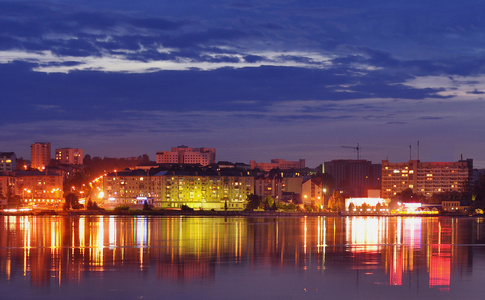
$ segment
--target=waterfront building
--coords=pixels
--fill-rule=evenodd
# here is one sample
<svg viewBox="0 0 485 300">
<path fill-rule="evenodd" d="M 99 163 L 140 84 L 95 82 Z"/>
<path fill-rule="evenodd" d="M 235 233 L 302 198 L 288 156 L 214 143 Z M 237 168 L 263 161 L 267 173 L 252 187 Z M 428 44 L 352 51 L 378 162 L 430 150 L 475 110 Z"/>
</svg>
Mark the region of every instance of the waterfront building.
<svg viewBox="0 0 485 300">
<path fill-rule="evenodd" d="M 157 161 L 158 164 L 199 164 L 205 166 L 215 163 L 216 155 L 216 150 L 213 148 L 193 148 L 182 145 L 183 146 L 173 147 L 172 146 L 171 151 L 162 151 L 156 153 Z"/>
<path fill-rule="evenodd" d="M 381 189 L 381 164 L 374 164 L 370 161 L 366 160 L 334 160 L 324 163 L 323 173 L 329 174 L 334 178 L 335 182 L 336 188 L 343 190 L 347 194 L 354 197 L 362 197 L 366 196 L 369 189 Z"/>
<path fill-rule="evenodd" d="M 287 170 L 290 169 L 301 169 L 305 168 L 305 159 L 301 159 L 298 161 L 286 161 L 283 159 L 271 159 L 271 163 L 257 163 L 256 161 L 252 160 L 250 162 L 251 169 L 255 169 L 257 168 L 263 171 L 267 172 L 273 169 Z"/>
<path fill-rule="evenodd" d="M 161 195 L 158 205 L 163 208 L 179 208 L 185 205 L 195 209 L 201 209 L 208 210 L 212 209 L 219 210 L 225 209 L 225 204 L 229 210 L 240 210 L 244 209 L 247 202 L 247 195 L 254 193 L 254 177 L 246 175 L 247 173 L 236 170 L 222 170 L 218 172 L 194 172 L 190 173 L 178 171 L 174 172 L 163 171 L 155 176 L 157 188 L 161 190 Z"/>
<path fill-rule="evenodd" d="M 230 210 L 244 210 L 248 194 L 254 193 L 254 177 L 250 176 L 247 172 L 235 169 L 205 170 L 198 168 L 187 168 L 183 166 L 177 166 L 177 168 L 166 170 L 152 169 L 148 172 L 141 170 L 127 171 L 110 173 L 103 178 L 103 203 L 105 207 L 110 208 L 122 205 L 134 207 L 141 205 L 145 202 L 158 208 L 166 208 L 179 209 L 184 205 L 196 209 L 211 210 L 209 209 L 222 210 L 226 208 Z"/>
<path fill-rule="evenodd" d="M 63 176 L 49 171 L 16 171 L 12 179 L 14 182 L 12 191 L 14 195 L 21 196 L 21 201 L 23 206 L 32 205 L 39 207 L 54 208 L 59 207 L 63 199 Z"/>
<path fill-rule="evenodd" d="M 282 198 L 284 183 L 283 178 L 278 174 L 269 172 L 271 173 L 265 173 L 258 176 L 254 179 L 255 190 L 255 194 L 262 197 L 263 199 L 266 197 L 271 197 L 279 202 Z"/>
<path fill-rule="evenodd" d="M 60 148 L 55 150 L 55 160 L 62 164 L 75 165 L 82 165 L 83 163 L 83 149 L 75 148 Z"/>
<path fill-rule="evenodd" d="M 446 201 L 442 201 L 442 210 L 446 212 L 458 212 L 460 208 L 460 201 L 458 200 L 444 200 Z"/>
<path fill-rule="evenodd" d="M 10 179 L 10 175 L 9 177 L 8 173 L 2 172 L 0 172 L 0 200 L 2 203 L 0 206 L 5 207 L 8 205 L 7 200 L 11 194 L 9 186 Z"/>
<path fill-rule="evenodd" d="M 461 160 L 457 162 L 422 162 L 418 160 L 413 160 L 403 163 L 391 163 L 386 160 L 382 160 L 382 182 L 381 193 L 383 198 L 389 198 L 406 189 L 411 189 L 414 193 L 418 193 L 428 197 L 436 193 L 457 191 L 461 192 L 465 190 L 473 175 L 473 160 L 469 159 L 467 160 Z"/>
<path fill-rule="evenodd" d="M 289 193 L 302 194 L 302 191 L 303 177 L 283 177 L 283 192 Z"/>
<path fill-rule="evenodd" d="M 16 170 L 16 166 L 17 160 L 16 156 L 14 152 L 0 152 L 0 171 L 7 172 L 12 172 Z"/>
<path fill-rule="evenodd" d="M 31 145 L 31 167 L 35 169 L 43 170 L 44 169 L 49 165 L 51 158 L 51 146 L 50 142 L 38 142 Z"/>
<path fill-rule="evenodd" d="M 153 177 L 149 176 L 149 171 L 137 169 L 139 170 L 130 170 L 110 173 L 103 177 L 103 185 L 104 197 L 103 202 L 106 208 L 113 208 L 119 206 L 130 206 L 134 207 L 141 206 L 146 202 L 151 205 L 155 204 L 155 199 L 158 195 L 155 194 L 154 182 Z"/>
<path fill-rule="evenodd" d="M 301 198 L 304 205 L 315 206 L 321 209 L 324 204 L 324 198 L 322 182 L 319 178 L 306 179 L 308 180 L 303 181 L 302 186 L 302 196 Z"/>
</svg>

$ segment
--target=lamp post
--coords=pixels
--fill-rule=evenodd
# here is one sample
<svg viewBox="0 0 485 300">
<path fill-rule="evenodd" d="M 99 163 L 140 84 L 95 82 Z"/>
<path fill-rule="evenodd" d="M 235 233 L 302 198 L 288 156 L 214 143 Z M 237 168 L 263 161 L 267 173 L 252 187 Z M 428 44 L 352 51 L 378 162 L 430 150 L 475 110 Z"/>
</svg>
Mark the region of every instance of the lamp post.
<svg viewBox="0 0 485 300">
<path fill-rule="evenodd" d="M 328 189 L 324 188 L 322 190 L 323 194 L 322 192 L 322 209 L 324 205 L 325 207 L 325 197 L 327 190 Z"/>
</svg>

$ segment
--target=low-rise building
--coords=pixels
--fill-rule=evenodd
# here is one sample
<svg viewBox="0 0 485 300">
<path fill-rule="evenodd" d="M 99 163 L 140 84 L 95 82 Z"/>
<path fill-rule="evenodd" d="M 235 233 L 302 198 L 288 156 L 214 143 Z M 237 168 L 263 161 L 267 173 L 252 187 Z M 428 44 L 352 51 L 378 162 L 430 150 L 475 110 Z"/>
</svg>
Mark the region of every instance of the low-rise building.
<svg viewBox="0 0 485 300">
<path fill-rule="evenodd" d="M 14 176 L 13 193 L 15 195 L 21 196 L 21 202 L 22 206 L 33 205 L 40 207 L 52 208 L 59 207 L 63 201 L 63 176 L 52 172 L 42 171 L 44 172 L 36 171 L 17 171 Z"/>
<path fill-rule="evenodd" d="M 306 180 L 302 184 L 302 196 L 301 198 L 304 205 L 312 206 L 316 206 L 321 209 L 324 204 L 324 197 L 322 184 L 320 180 L 316 178 L 311 178 Z"/>
<path fill-rule="evenodd" d="M 446 201 L 442 201 L 442 210 L 446 212 L 458 212 L 460 209 L 460 201 L 458 200 L 444 200 Z"/>
</svg>

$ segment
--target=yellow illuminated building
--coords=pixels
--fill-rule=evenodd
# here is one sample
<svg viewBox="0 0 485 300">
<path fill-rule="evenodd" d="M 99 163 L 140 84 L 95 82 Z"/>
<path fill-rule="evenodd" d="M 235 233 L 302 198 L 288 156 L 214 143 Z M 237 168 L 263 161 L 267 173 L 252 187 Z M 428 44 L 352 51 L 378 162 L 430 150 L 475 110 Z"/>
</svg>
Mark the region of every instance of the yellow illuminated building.
<svg viewBox="0 0 485 300">
<path fill-rule="evenodd" d="M 245 207 L 247 196 L 254 192 L 254 178 L 250 176 L 245 176 L 246 173 L 234 170 L 229 170 L 209 173 L 196 171 L 192 172 L 176 172 L 162 171 L 154 174 L 139 170 L 110 173 L 103 180 L 103 203 L 106 208 L 113 208 L 120 205 L 125 205 L 133 207 L 141 206 L 145 202 L 158 208 L 181 208 L 183 204 L 196 209 L 208 210 L 212 209 L 219 210 L 225 209 L 226 205 L 228 210 L 241 210 Z"/>
</svg>

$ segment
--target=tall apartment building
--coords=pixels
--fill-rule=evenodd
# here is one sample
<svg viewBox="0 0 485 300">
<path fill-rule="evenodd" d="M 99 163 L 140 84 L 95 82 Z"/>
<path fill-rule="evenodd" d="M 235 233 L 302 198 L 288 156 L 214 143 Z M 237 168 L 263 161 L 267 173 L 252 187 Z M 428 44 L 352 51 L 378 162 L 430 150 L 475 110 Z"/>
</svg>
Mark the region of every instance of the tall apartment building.
<svg viewBox="0 0 485 300">
<path fill-rule="evenodd" d="M 171 151 L 162 151 L 156 153 L 157 161 L 158 164 L 199 164 L 203 166 L 206 166 L 210 164 L 215 163 L 216 155 L 216 150 L 213 148 L 193 148 L 182 145 L 183 146 L 173 147 L 172 146 Z"/>
<path fill-rule="evenodd" d="M 335 180 L 336 187 L 343 190 L 348 194 L 354 197 L 362 197 L 367 196 L 367 191 L 370 189 L 381 189 L 381 164 L 374 164 L 370 161 L 364 160 L 333 160 L 325 163 L 323 172 L 331 175 Z"/>
<path fill-rule="evenodd" d="M 435 193 L 457 191 L 463 191 L 469 182 L 473 174 L 473 160 L 469 159 L 456 162 L 422 162 L 414 159 L 404 163 L 391 163 L 386 160 L 382 160 L 382 183 L 381 192 L 382 198 L 390 198 L 394 195 L 408 188 L 412 189 L 413 193 L 419 193 L 429 197 Z"/>
<path fill-rule="evenodd" d="M 55 150 L 55 159 L 59 162 L 63 164 L 76 165 L 82 165 L 83 163 L 83 149 L 75 148 L 61 148 Z"/>
<path fill-rule="evenodd" d="M 50 142 L 45 143 L 41 142 L 37 142 L 37 143 L 31 145 L 31 167 L 37 169 L 41 170 L 48 166 L 50 162 L 51 156 L 51 146 Z"/>
<path fill-rule="evenodd" d="M 12 172 L 16 170 L 16 165 L 17 161 L 16 156 L 14 152 L 0 152 L 0 171 L 8 172 Z"/>
<path fill-rule="evenodd" d="M 283 159 L 271 159 L 271 163 L 257 163 L 256 161 L 252 160 L 250 161 L 251 169 L 255 169 L 257 168 L 267 172 L 273 169 L 278 169 L 278 168 L 282 170 L 293 169 L 301 169 L 305 168 L 305 159 L 301 159 L 298 161 L 286 161 Z"/>
</svg>

